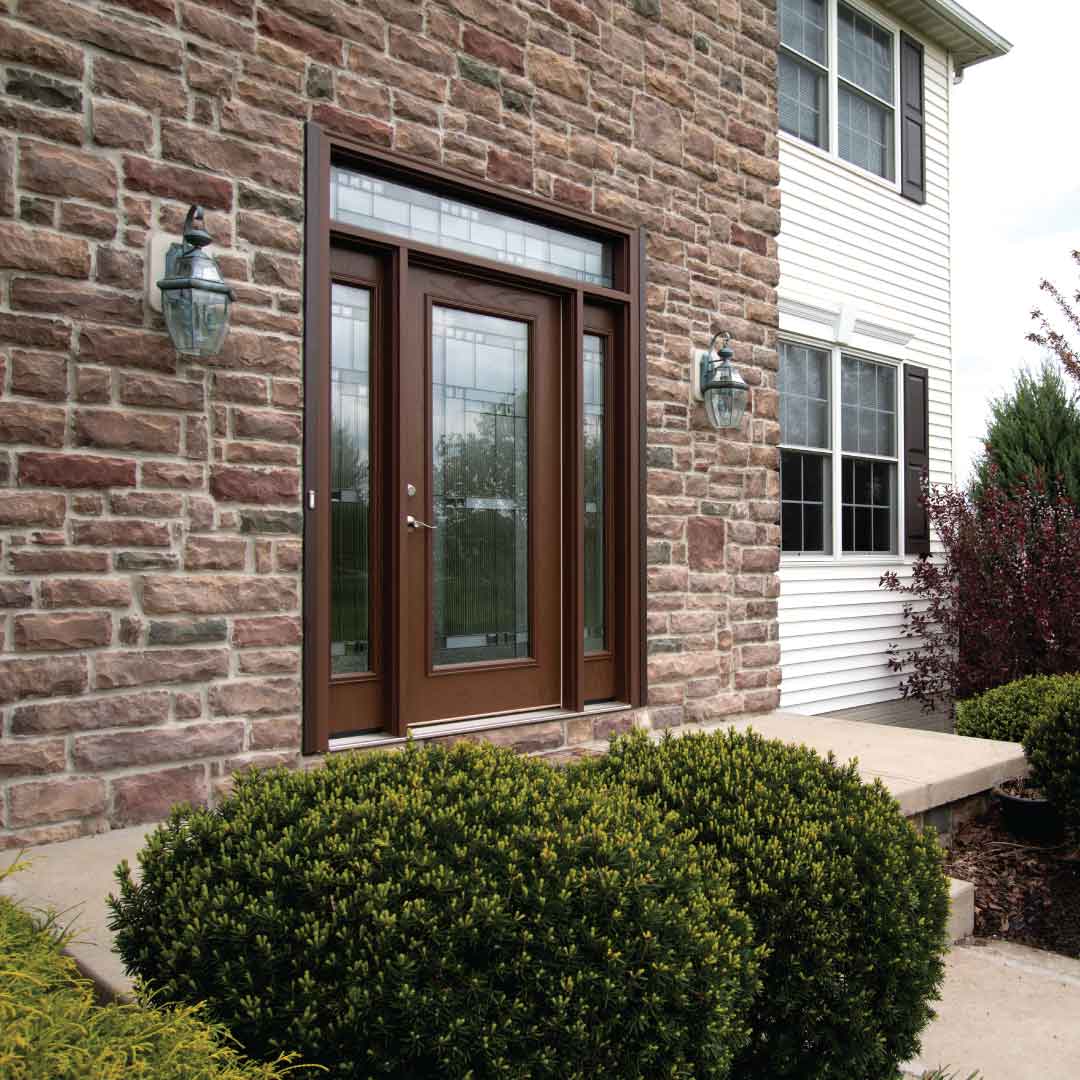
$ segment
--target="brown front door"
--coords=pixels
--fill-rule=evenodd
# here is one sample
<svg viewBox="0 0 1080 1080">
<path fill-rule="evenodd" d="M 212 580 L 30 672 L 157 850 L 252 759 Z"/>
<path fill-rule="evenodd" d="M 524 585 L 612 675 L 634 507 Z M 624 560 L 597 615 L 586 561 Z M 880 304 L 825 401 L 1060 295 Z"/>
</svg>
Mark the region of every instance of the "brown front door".
<svg viewBox="0 0 1080 1080">
<path fill-rule="evenodd" d="M 401 351 L 401 428 L 398 440 L 400 492 L 397 543 L 401 544 L 400 580 L 401 715 L 405 725 L 559 705 L 561 686 L 561 454 L 562 302 L 556 296 L 421 266 L 409 267 Z"/>
</svg>

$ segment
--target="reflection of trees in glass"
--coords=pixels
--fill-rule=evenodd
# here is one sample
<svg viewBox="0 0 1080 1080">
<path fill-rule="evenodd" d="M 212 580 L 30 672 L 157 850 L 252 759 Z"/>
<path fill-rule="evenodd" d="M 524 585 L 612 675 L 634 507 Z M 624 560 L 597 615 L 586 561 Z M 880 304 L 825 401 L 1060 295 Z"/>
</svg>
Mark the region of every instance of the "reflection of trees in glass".
<svg viewBox="0 0 1080 1080">
<path fill-rule="evenodd" d="M 605 646 L 605 517 L 605 461 L 604 450 L 605 418 L 604 385 L 605 339 L 597 335 L 586 334 L 583 342 L 585 407 L 583 442 L 584 464 L 584 602 L 585 648 L 587 652 L 602 650 Z"/>
<path fill-rule="evenodd" d="M 605 626 L 604 503 L 604 424 L 602 415 L 585 417 L 584 453 L 585 513 L 584 559 L 585 563 L 585 651 L 596 651 L 605 648 Z"/>
<path fill-rule="evenodd" d="M 335 416 L 331 434 L 331 488 L 333 493 L 331 511 L 331 641 L 344 645 L 344 654 L 336 652 L 333 658 L 334 672 L 369 670 L 369 533 L 370 471 L 366 437 L 361 437 L 354 427 Z"/>
<path fill-rule="evenodd" d="M 435 535 L 435 624 L 437 663 L 492 659 L 528 654 L 527 642 L 516 643 L 518 634 L 527 631 L 528 487 L 527 421 L 524 415 L 527 400 L 521 395 L 519 406 L 466 400 L 462 431 L 446 431 L 437 437 L 434 458 L 435 502 L 438 531 Z M 448 637 L 498 635 L 496 643 L 458 649 L 442 647 Z"/>
</svg>

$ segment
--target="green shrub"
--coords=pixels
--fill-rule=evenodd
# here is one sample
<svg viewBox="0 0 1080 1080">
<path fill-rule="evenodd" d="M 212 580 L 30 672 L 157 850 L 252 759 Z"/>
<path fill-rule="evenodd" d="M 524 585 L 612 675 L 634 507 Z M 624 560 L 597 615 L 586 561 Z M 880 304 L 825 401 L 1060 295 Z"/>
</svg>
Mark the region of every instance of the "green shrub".
<svg viewBox="0 0 1080 1080">
<path fill-rule="evenodd" d="M 1045 716 L 1030 728 L 1022 742 L 1030 766 L 1033 783 L 1050 799 L 1068 826 L 1075 828 L 1080 827 L 1080 678 L 1053 700 Z"/>
<path fill-rule="evenodd" d="M 207 1023 L 198 1007 L 161 1009 L 119 1004 L 97 1005 L 91 983 L 79 977 L 73 961 L 59 951 L 63 941 L 48 924 L 42 929 L 7 899 L 0 898 L 0 1075 L 6 1080 L 274 1080 L 290 1075 L 298 1080 L 316 1073 L 286 1067 L 284 1060 L 271 1065 L 252 1062 L 240 1056 L 221 1027 Z"/>
<path fill-rule="evenodd" d="M 1080 684 L 1080 675 L 1038 675 L 1022 678 L 987 691 L 957 704 L 956 731 L 958 735 L 1015 742 L 1022 742 L 1031 726 L 1045 716 L 1052 708 L 1054 701 L 1065 691 Z"/>
<path fill-rule="evenodd" d="M 746 916 L 736 911 L 713 852 L 695 848 L 678 822 L 620 792 L 593 791 L 571 783 L 565 772 L 490 746 L 456 746 L 357 756 L 335 755 L 319 770 L 251 772 L 219 810 L 179 813 L 150 837 L 141 856 L 141 885 L 121 866 L 121 895 L 113 904 L 118 949 L 129 967 L 170 1000 L 205 1000 L 250 1052 L 263 1057 L 289 1046 L 341 1077 L 548 1078 L 724 1077 L 747 1035 L 745 1015 L 755 988 L 756 953 Z"/>
<path fill-rule="evenodd" d="M 817 1080 L 892 1080 L 899 1064 L 914 1055 L 941 985 L 948 905 L 947 888 L 936 838 L 913 830 L 883 785 L 863 785 L 853 764 L 843 767 L 808 750 L 748 734 L 726 733 L 667 739 L 658 745 L 638 733 L 615 741 L 608 756 L 583 763 L 577 771 L 586 784 L 623 784 L 674 812 L 728 863 L 736 897 L 753 922 L 756 939 L 770 952 L 761 971 L 763 985 L 750 1016 L 751 1040 L 732 1073 L 743 1080 L 806 1078 Z"/>
</svg>

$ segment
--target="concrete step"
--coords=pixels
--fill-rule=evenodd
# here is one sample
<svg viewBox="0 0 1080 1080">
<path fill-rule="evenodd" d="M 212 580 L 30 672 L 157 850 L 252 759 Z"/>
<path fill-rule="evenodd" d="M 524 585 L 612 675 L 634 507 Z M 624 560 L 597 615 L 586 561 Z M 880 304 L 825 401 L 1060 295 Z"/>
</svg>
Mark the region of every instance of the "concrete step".
<svg viewBox="0 0 1080 1080">
<path fill-rule="evenodd" d="M 975 908 L 975 886 L 971 883 L 949 877 L 950 899 L 950 911 L 948 929 L 948 940 L 950 944 L 955 944 L 971 936 L 974 932 Z"/>
<path fill-rule="evenodd" d="M 785 711 L 777 711 L 708 727 L 730 726 L 738 730 L 751 728 L 763 736 L 808 746 L 824 756 L 831 751 L 842 764 L 856 758 L 860 774 L 866 781 L 880 779 L 899 803 L 906 816 L 914 817 L 985 792 L 1009 777 L 1027 776 L 1028 768 L 1023 748 L 1018 744 L 839 719 L 827 716 L 807 716 Z"/>
</svg>

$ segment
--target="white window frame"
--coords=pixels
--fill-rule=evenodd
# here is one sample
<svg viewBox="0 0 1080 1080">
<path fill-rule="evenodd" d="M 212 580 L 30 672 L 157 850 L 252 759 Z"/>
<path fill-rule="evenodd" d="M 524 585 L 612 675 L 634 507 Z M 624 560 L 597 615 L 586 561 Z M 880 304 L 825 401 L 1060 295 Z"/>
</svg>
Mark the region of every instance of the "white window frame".
<svg viewBox="0 0 1080 1080">
<path fill-rule="evenodd" d="M 906 561 L 903 509 L 905 505 L 904 471 L 902 467 L 904 420 L 904 392 L 903 365 L 901 361 L 865 350 L 794 333 L 782 332 L 780 341 L 812 348 L 829 354 L 828 376 L 829 396 L 829 445 L 827 449 L 799 446 L 780 441 L 779 449 L 830 457 L 831 507 L 831 553 L 784 551 L 780 539 L 782 565 L 836 565 L 840 563 L 900 564 Z M 843 355 L 864 360 L 894 369 L 896 379 L 895 453 L 892 457 L 844 451 L 842 445 L 841 365 Z M 842 512 L 843 508 L 842 465 L 844 457 L 891 463 L 895 468 L 895 512 L 896 552 L 846 552 L 842 550 Z"/>
<path fill-rule="evenodd" d="M 901 139 L 900 80 L 900 42 L 901 26 L 888 16 L 861 0 L 826 0 L 826 18 L 827 62 L 824 67 L 796 50 L 781 44 L 778 50 L 788 53 L 802 63 L 826 72 L 828 120 L 827 130 L 828 146 L 820 147 L 780 128 L 779 135 L 782 141 L 823 157 L 860 177 L 870 180 L 899 193 L 902 187 L 900 175 Z M 841 157 L 839 153 L 839 98 L 838 7 L 841 2 L 892 34 L 893 72 L 893 100 L 891 104 L 860 88 L 855 91 L 891 109 L 893 116 L 892 170 L 894 175 L 891 180 Z"/>
</svg>

